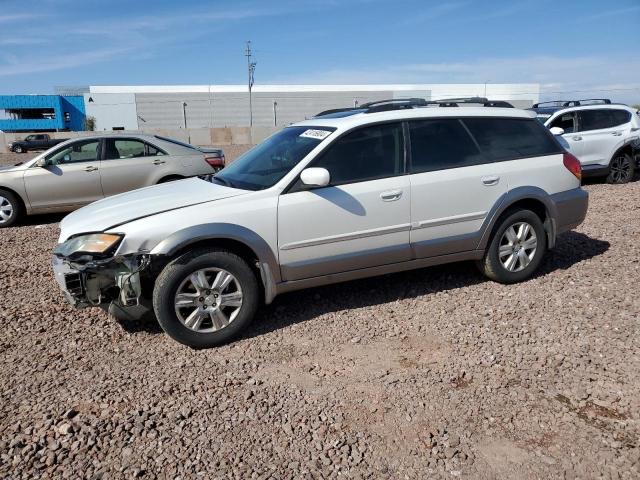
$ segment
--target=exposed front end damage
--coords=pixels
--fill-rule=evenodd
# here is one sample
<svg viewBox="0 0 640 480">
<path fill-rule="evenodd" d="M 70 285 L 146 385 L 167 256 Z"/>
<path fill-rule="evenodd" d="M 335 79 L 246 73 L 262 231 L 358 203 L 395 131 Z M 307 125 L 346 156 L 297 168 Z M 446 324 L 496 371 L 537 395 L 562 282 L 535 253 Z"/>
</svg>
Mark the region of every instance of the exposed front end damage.
<svg viewBox="0 0 640 480">
<path fill-rule="evenodd" d="M 151 257 L 146 251 L 137 253 L 97 259 L 87 256 L 72 259 L 59 254 L 54 255 L 52 262 L 56 280 L 70 303 L 77 308 L 106 305 L 113 303 L 124 309 L 133 309 L 142 305 L 143 301 L 143 291 L 141 277 L 151 264 Z"/>
</svg>

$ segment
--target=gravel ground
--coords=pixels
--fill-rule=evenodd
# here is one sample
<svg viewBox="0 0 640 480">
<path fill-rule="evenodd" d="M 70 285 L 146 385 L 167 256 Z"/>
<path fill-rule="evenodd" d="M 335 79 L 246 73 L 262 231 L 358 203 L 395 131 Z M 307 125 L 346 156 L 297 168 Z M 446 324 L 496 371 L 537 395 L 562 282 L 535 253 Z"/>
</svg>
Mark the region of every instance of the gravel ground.
<svg viewBox="0 0 640 480">
<path fill-rule="evenodd" d="M 478 478 L 482 479 L 575 478 L 640 478 L 640 358 L 637 239 L 640 235 L 640 182 L 624 186 L 588 185 L 592 203 L 586 222 L 575 232 L 564 234 L 536 277 L 520 285 L 504 286 L 484 280 L 469 263 L 433 268 L 287 294 L 263 309 L 245 337 L 229 346 L 197 352 L 169 340 L 153 321 L 119 324 L 97 309 L 75 310 L 66 304 L 52 278 L 48 257 L 56 241 L 58 217 L 32 217 L 26 225 L 0 231 L 0 286 L 4 297 L 0 303 L 0 478 L 239 478 Z"/>
</svg>

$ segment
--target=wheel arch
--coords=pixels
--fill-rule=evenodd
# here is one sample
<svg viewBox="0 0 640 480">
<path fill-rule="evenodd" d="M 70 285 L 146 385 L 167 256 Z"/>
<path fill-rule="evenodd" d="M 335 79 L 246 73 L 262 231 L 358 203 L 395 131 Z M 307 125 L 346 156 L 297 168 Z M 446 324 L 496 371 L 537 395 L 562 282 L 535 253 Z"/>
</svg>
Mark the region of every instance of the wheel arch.
<svg viewBox="0 0 640 480">
<path fill-rule="evenodd" d="M 489 243 L 500 218 L 506 211 L 516 208 L 521 208 L 531 210 L 541 218 L 547 234 L 547 241 L 549 249 L 555 246 L 557 230 L 557 210 L 549 194 L 543 190 L 537 187 L 518 187 L 506 193 L 503 197 L 490 212 L 483 228 L 483 233 L 478 246 L 478 250 L 484 250 Z"/>
<path fill-rule="evenodd" d="M 258 278 L 264 291 L 265 303 L 271 303 L 276 293 L 276 286 L 280 281 L 280 272 L 276 257 L 266 241 L 256 233 L 249 229 L 238 225 L 221 223 L 216 223 L 192 226 L 174 233 L 161 242 L 150 251 L 151 255 L 161 255 L 172 258 L 198 247 L 217 247 L 229 250 L 246 260 L 252 268 L 257 268 L 259 274 Z"/>
</svg>

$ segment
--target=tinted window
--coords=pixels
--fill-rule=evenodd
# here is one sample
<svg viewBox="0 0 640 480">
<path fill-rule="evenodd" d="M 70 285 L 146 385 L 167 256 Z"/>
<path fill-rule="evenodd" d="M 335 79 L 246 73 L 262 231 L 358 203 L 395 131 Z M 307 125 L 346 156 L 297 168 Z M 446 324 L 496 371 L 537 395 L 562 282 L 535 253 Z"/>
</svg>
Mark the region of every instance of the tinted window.
<svg viewBox="0 0 640 480">
<path fill-rule="evenodd" d="M 150 156 L 154 156 L 165 155 L 165 152 L 164 152 L 156 147 L 149 144 L 147 144 L 148 151 L 148 155 Z"/>
<path fill-rule="evenodd" d="M 575 119 L 575 115 L 572 113 L 567 113 L 559 116 L 554 120 L 553 120 L 549 126 L 549 128 L 558 127 L 563 129 L 565 133 L 572 133 L 576 131 Z"/>
<path fill-rule="evenodd" d="M 482 163 L 484 158 L 460 121 L 456 119 L 436 119 L 409 123 L 411 144 L 411 172 L 415 173 L 459 167 Z"/>
<path fill-rule="evenodd" d="M 64 148 L 53 153 L 46 157 L 47 163 L 52 165 L 78 162 L 93 161 L 98 160 L 98 148 L 100 144 L 99 140 L 89 140 L 91 141 L 76 142 Z"/>
<path fill-rule="evenodd" d="M 395 176 L 404 173 L 404 153 L 402 125 L 398 124 L 377 125 L 360 129 L 346 135 L 335 142 L 328 150 L 313 166 L 324 168 L 329 171 L 332 185 L 360 182 L 366 180 Z"/>
<path fill-rule="evenodd" d="M 623 110 L 611 110 L 612 122 L 612 126 L 618 126 L 627 123 L 631 120 L 631 113 L 627 111 Z"/>
<path fill-rule="evenodd" d="M 141 157 L 145 156 L 145 145 L 142 141 L 130 139 L 108 139 L 106 144 L 105 153 L 105 159 L 124 159 Z"/>
<path fill-rule="evenodd" d="M 601 129 L 605 129 L 614 126 L 613 118 L 610 110 L 600 109 L 602 110 L 584 110 L 578 112 L 580 123 L 580 130 L 584 131 Z"/>
<path fill-rule="evenodd" d="M 561 150 L 545 127 L 534 119 L 492 118 L 471 118 L 463 120 L 478 143 L 481 150 L 490 161 L 508 160 L 523 157 L 539 156 L 559 153 Z"/>
</svg>

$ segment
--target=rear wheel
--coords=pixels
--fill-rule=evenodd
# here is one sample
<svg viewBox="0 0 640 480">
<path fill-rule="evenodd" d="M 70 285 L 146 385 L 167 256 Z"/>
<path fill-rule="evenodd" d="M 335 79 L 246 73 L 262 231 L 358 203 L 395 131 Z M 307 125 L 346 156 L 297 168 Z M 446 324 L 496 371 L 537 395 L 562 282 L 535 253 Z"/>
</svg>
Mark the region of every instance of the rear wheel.
<svg viewBox="0 0 640 480">
<path fill-rule="evenodd" d="M 22 214 L 22 204 L 16 195 L 8 191 L 0 189 L 0 228 L 9 227 L 15 224 Z"/>
<path fill-rule="evenodd" d="M 259 305 L 260 293 L 257 278 L 247 263 L 236 255 L 228 251 L 199 249 L 182 255 L 167 265 L 156 280 L 153 295 L 153 306 L 158 320 L 163 330 L 174 340 L 194 348 L 208 348 L 226 343 L 236 337 L 253 319 Z"/>
<path fill-rule="evenodd" d="M 484 257 L 479 263 L 480 270 L 489 278 L 495 281 L 507 284 L 519 282 L 530 278 L 540 264 L 547 247 L 546 233 L 541 219 L 533 211 L 522 209 L 520 210 L 512 210 L 504 215 L 493 235 Z"/>
<path fill-rule="evenodd" d="M 635 174 L 635 160 L 630 156 L 623 153 L 617 153 L 610 163 L 609 170 L 609 174 L 607 177 L 607 182 L 611 184 L 624 184 L 630 182 L 633 178 Z"/>
</svg>

